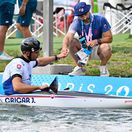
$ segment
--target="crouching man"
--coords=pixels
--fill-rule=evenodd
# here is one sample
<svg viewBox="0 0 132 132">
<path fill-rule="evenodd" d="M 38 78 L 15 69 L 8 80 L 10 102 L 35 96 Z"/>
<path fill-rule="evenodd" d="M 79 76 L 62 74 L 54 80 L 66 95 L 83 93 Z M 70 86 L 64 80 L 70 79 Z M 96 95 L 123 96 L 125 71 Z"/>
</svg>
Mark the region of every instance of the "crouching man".
<svg viewBox="0 0 132 132">
<path fill-rule="evenodd" d="M 107 20 L 102 16 L 97 15 L 93 15 L 90 11 L 91 5 L 88 5 L 84 2 L 79 2 L 81 3 L 76 4 L 74 8 L 74 16 L 76 16 L 74 20 L 71 24 L 67 33 L 63 40 L 62 53 L 67 53 L 69 50 L 71 55 L 76 64 L 76 66 L 73 71 L 74 72 L 69 73 L 69 75 L 85 75 L 83 66 L 87 64 L 87 61 L 90 55 L 93 60 L 93 58 L 97 58 L 101 60 L 100 67 L 99 66 L 100 72 L 100 76 L 109 76 L 109 72 L 107 68 L 107 63 L 110 58 L 112 54 L 110 43 L 112 42 L 112 37 L 111 28 Z M 79 39 L 78 39 L 73 36 L 77 33 L 79 37 Z"/>
</svg>

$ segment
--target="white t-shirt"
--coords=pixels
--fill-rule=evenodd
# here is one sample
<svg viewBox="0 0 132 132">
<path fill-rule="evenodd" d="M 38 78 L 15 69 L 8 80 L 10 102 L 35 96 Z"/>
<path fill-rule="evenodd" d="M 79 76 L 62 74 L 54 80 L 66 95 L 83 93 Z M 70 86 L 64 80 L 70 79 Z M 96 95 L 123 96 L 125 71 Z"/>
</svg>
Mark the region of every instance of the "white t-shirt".
<svg viewBox="0 0 132 132">
<path fill-rule="evenodd" d="M 36 66 L 37 65 L 37 61 L 33 61 L 27 62 L 25 61 L 21 58 L 16 58 L 14 59 L 7 65 L 3 74 L 3 79 L 2 81 L 4 90 L 6 94 L 11 94 L 15 93 L 14 89 L 13 88 L 12 82 L 13 76 L 17 76 L 16 75 L 21 77 L 22 78 L 22 82 L 26 84 L 30 84 L 29 85 L 31 84 L 31 80 L 32 68 Z"/>
</svg>

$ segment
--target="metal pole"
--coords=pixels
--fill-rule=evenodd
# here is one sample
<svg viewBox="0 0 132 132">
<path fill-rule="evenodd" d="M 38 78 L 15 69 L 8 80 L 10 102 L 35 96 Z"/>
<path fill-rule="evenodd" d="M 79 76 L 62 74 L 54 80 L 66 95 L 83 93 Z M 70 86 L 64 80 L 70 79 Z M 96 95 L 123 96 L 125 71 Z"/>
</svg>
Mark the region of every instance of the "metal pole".
<svg viewBox="0 0 132 132">
<path fill-rule="evenodd" d="M 43 55 L 45 55 L 49 56 L 53 54 L 53 0 L 43 0 Z"/>
</svg>

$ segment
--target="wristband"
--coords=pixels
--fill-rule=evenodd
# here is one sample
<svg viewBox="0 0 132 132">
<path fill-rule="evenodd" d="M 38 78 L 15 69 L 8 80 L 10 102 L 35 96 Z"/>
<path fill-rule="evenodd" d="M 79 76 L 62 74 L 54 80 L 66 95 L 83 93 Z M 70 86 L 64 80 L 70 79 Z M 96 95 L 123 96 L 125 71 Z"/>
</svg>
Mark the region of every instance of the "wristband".
<svg viewBox="0 0 132 132">
<path fill-rule="evenodd" d="M 58 59 L 57 55 L 54 55 L 55 59 L 56 62 Z"/>
<path fill-rule="evenodd" d="M 97 39 L 98 44 L 101 45 L 102 43 L 101 39 Z"/>
</svg>

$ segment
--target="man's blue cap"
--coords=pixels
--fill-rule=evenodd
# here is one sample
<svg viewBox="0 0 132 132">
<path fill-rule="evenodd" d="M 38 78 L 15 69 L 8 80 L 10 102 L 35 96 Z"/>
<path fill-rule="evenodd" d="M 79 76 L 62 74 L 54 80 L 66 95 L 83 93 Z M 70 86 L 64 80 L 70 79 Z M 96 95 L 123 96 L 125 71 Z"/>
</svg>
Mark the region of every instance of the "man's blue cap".
<svg viewBox="0 0 132 132">
<path fill-rule="evenodd" d="M 80 16 L 85 14 L 86 13 L 90 11 L 91 5 L 87 5 L 85 2 L 81 2 L 77 3 L 74 7 L 74 15 L 76 16 Z"/>
</svg>

